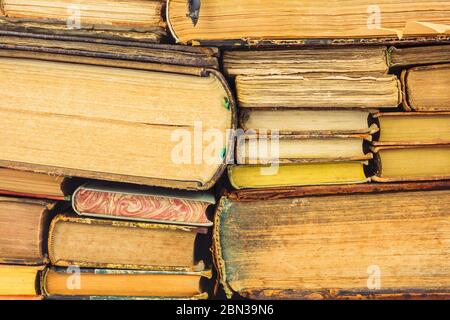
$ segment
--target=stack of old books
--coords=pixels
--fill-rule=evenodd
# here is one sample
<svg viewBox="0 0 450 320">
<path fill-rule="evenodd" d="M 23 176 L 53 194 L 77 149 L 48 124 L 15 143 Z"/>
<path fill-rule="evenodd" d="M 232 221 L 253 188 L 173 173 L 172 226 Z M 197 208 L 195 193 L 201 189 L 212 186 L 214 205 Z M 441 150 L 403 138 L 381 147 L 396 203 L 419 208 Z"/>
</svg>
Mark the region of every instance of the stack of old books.
<svg viewBox="0 0 450 320">
<path fill-rule="evenodd" d="M 208 288 L 202 284 L 211 274 L 208 233 L 212 224 L 208 212 L 215 199 L 211 193 L 200 192 L 211 188 L 224 170 L 232 142 L 225 132 L 234 127 L 234 101 L 227 84 L 218 69 L 218 50 L 214 48 L 194 48 L 157 43 L 165 33 L 162 12 L 164 1 L 104 1 L 91 2 L 3 1 L 0 37 L 1 92 L 4 96 L 0 105 L 1 130 L 0 137 L 0 193 L 4 195 L 0 200 L 0 296 L 30 298 L 168 298 L 201 299 L 208 297 Z M 224 133 L 211 144 L 208 137 L 209 132 Z M 81 18 L 81 27 L 65 25 L 68 20 L 75 23 Z"/>
<path fill-rule="evenodd" d="M 14 299 L 203 299 L 220 294 L 218 282 L 227 297 L 241 296 L 255 299 L 450 298 L 450 108 L 448 104 L 450 96 L 450 1 L 382 1 L 378 4 L 363 0 L 320 2 L 273 0 L 161 0 L 95 1 L 1 0 L 0 5 L 0 255 L 0 297 Z M 215 195 L 223 194 L 214 214 Z M 216 272 L 217 282 L 209 280 Z"/>
</svg>

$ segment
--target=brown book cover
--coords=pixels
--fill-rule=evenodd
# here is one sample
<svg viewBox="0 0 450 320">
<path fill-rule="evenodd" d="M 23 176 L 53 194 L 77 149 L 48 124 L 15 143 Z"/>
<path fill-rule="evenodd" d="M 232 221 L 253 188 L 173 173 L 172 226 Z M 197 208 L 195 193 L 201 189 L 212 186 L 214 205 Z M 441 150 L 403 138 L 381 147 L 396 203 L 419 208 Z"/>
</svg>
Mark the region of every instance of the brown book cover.
<svg viewBox="0 0 450 320">
<path fill-rule="evenodd" d="M 0 263 L 15 264 L 38 265 L 46 263 L 47 259 L 47 249 L 46 245 L 48 228 L 50 221 L 50 212 L 53 207 L 54 203 L 47 201 L 22 198 L 0 197 Z"/>
<path fill-rule="evenodd" d="M 51 221 L 48 244 L 49 259 L 52 265 L 61 267 L 74 266 L 90 268 L 174 271 L 203 271 L 205 267 L 201 254 L 195 250 L 195 243 L 200 240 L 202 235 L 207 234 L 207 229 L 176 225 L 158 224 L 100 219 L 82 218 L 60 213 Z"/>
<path fill-rule="evenodd" d="M 216 49 L 200 48 L 192 50 L 181 46 L 157 47 L 144 54 L 153 62 L 144 61 L 142 52 L 136 49 L 123 47 L 118 54 L 115 47 L 77 43 L 57 42 L 40 38 L 24 39 L 25 43 L 19 46 L 4 40 L 5 46 L 0 51 L 0 61 L 11 74 L 5 77 L 5 96 L 1 110 L 2 127 L 9 129 L 2 131 L 2 141 L 16 140 L 14 148 L 20 154 L 13 157 L 10 143 L 1 147 L 4 152 L 0 158 L 0 166 L 49 174 L 106 180 L 184 189 L 210 189 L 221 175 L 231 154 L 232 141 L 229 129 L 235 128 L 236 122 L 233 96 L 224 77 L 216 69 L 194 66 L 198 61 L 211 67 L 210 57 L 217 53 Z M 205 158 L 214 156 L 213 162 L 192 160 L 180 164 L 173 161 L 173 149 L 183 141 L 175 141 L 177 129 L 182 130 L 193 138 L 197 123 L 202 123 L 202 134 L 206 135 L 211 130 L 219 130 L 222 134 L 221 148 L 212 155 L 205 153 L 211 149 L 207 139 L 200 140 Z M 36 92 L 33 86 L 43 81 L 49 85 L 39 87 L 39 94 L 29 99 L 29 92 Z M 21 152 L 17 150 L 32 150 L 37 143 L 45 146 L 43 152 Z M 15 122 L 30 121 L 33 125 L 27 127 L 27 134 Z M 129 150 L 124 152 L 133 152 L 133 163 L 125 159 L 126 155 L 115 150 Z M 93 136 L 97 137 L 97 144 L 79 143 Z M 14 83 L 15 91 L 7 89 L 8 84 Z M 18 137 L 25 135 L 36 139 L 22 139 Z M 30 73 L 43 79 L 31 79 Z M 67 152 L 68 146 L 77 151 Z"/>
<path fill-rule="evenodd" d="M 254 299 L 422 299 L 445 298 L 450 297 L 448 247 L 450 195 L 450 181 L 379 184 L 291 188 L 280 190 L 248 190 L 231 192 L 224 195 L 217 210 L 213 239 L 214 255 L 221 282 L 229 299 L 235 294 Z"/>
</svg>

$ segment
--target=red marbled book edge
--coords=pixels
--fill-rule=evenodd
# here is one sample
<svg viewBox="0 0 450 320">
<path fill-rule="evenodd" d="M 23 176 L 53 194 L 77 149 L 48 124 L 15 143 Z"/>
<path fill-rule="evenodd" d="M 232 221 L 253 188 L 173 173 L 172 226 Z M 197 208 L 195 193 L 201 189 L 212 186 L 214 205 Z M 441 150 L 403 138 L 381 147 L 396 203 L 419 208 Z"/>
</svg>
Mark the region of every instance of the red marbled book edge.
<svg viewBox="0 0 450 320">
<path fill-rule="evenodd" d="M 82 186 L 76 190 L 73 196 L 72 201 L 73 208 L 77 214 L 84 216 L 88 216 L 127 220 L 134 220 L 150 222 L 186 225 L 195 226 L 212 226 L 212 222 L 206 217 L 206 210 L 212 201 L 202 201 L 195 199 L 191 199 L 184 197 L 166 196 L 160 193 L 156 194 L 135 192 L 131 191 L 105 190 Z"/>
</svg>

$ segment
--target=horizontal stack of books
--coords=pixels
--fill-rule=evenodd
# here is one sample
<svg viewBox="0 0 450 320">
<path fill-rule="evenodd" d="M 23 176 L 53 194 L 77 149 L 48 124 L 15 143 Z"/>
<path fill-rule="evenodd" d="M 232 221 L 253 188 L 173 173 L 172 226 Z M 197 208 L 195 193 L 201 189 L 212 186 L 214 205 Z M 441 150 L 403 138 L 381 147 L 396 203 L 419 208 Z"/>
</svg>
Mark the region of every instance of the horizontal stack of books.
<svg viewBox="0 0 450 320">
<path fill-rule="evenodd" d="M 234 298 L 267 299 L 450 299 L 450 67 L 450 1 L 332 1 L 325 4 L 295 0 L 162 0 L 94 1 L 0 0 L 0 8 L 0 250 L 0 299 L 183 299 Z"/>
</svg>

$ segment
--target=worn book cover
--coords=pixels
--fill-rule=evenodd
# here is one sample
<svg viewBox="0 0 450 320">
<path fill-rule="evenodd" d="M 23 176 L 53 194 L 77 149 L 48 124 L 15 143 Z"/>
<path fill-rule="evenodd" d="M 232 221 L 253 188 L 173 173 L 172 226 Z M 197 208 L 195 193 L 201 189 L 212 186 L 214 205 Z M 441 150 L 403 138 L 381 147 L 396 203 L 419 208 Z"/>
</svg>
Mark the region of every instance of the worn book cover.
<svg viewBox="0 0 450 320">
<path fill-rule="evenodd" d="M 163 11 L 166 0 L 130 0 L 124 1 L 104 0 L 90 1 L 68 0 L 53 1 L 39 0 L 0 0 L 0 29 L 24 32 L 29 32 L 53 35 L 64 35 L 68 36 L 94 39 L 123 39 L 144 42 L 159 42 L 166 36 L 166 24 L 163 18 Z"/>
<path fill-rule="evenodd" d="M 443 41 L 448 41 L 450 20 L 447 12 L 450 5 L 449 1 L 431 2 L 427 1 L 387 0 L 376 3 L 367 0 L 339 1 L 328 1 L 326 5 L 316 1 L 285 0 L 248 0 L 244 2 L 240 0 L 202 0 L 199 10 L 190 10 L 185 0 L 168 0 L 166 10 L 167 24 L 174 38 L 180 43 L 203 44 L 212 43 L 231 46 L 296 45 L 360 44 L 397 43 Z"/>
<path fill-rule="evenodd" d="M 41 281 L 42 291 L 47 299 L 71 299 L 94 300 L 148 300 L 162 299 L 193 300 L 207 299 L 208 293 L 204 291 L 202 280 L 211 279 L 211 270 L 197 272 L 171 271 L 152 271 L 97 269 L 80 269 L 76 271 L 64 268 L 56 268 L 52 267 L 47 269 L 43 274 Z"/>
<path fill-rule="evenodd" d="M 197 243 L 205 240 L 207 229 L 186 226 L 110 220 L 79 217 L 68 214 L 58 214 L 51 223 L 48 239 L 48 253 L 51 264 L 59 267 L 77 266 L 85 268 L 124 269 L 140 270 L 179 271 L 201 271 L 205 269 L 204 256 L 198 250 Z"/>
<path fill-rule="evenodd" d="M 161 50 L 153 49 L 144 54 L 154 62 L 145 62 L 142 53 L 131 48 L 122 47 L 122 54 L 107 46 L 49 42 L 36 39 L 23 45 L 8 44 L 0 50 L 0 69 L 4 76 L 0 91 L 4 98 L 0 101 L 2 154 L 0 158 L 0 166 L 62 176 L 71 176 L 184 189 L 210 189 L 221 175 L 232 150 L 231 129 L 235 127 L 235 105 L 232 94 L 223 76 L 216 69 L 192 66 L 198 61 L 203 61 L 208 49 L 185 50 L 182 46 L 179 54 L 173 45 Z M 30 123 L 24 127 L 16 123 Z M 14 147 L 7 141 L 15 141 Z M 192 60 L 188 56 L 199 57 Z M 99 57 L 94 53 L 100 50 Z"/>
<path fill-rule="evenodd" d="M 44 264 L 48 261 L 47 256 L 47 243 L 48 229 L 51 217 L 51 211 L 55 202 L 34 199 L 6 197 L 0 196 L 0 263 L 13 264 L 38 265 Z"/>
<path fill-rule="evenodd" d="M 448 298 L 450 294 L 449 258 L 450 186 L 449 181 L 427 183 L 380 184 L 310 187 L 285 189 L 236 191 L 225 195 L 221 200 L 217 210 L 213 239 L 215 260 L 220 276 L 220 282 L 229 298 L 236 295 L 254 299 L 411 299 Z"/>
</svg>

